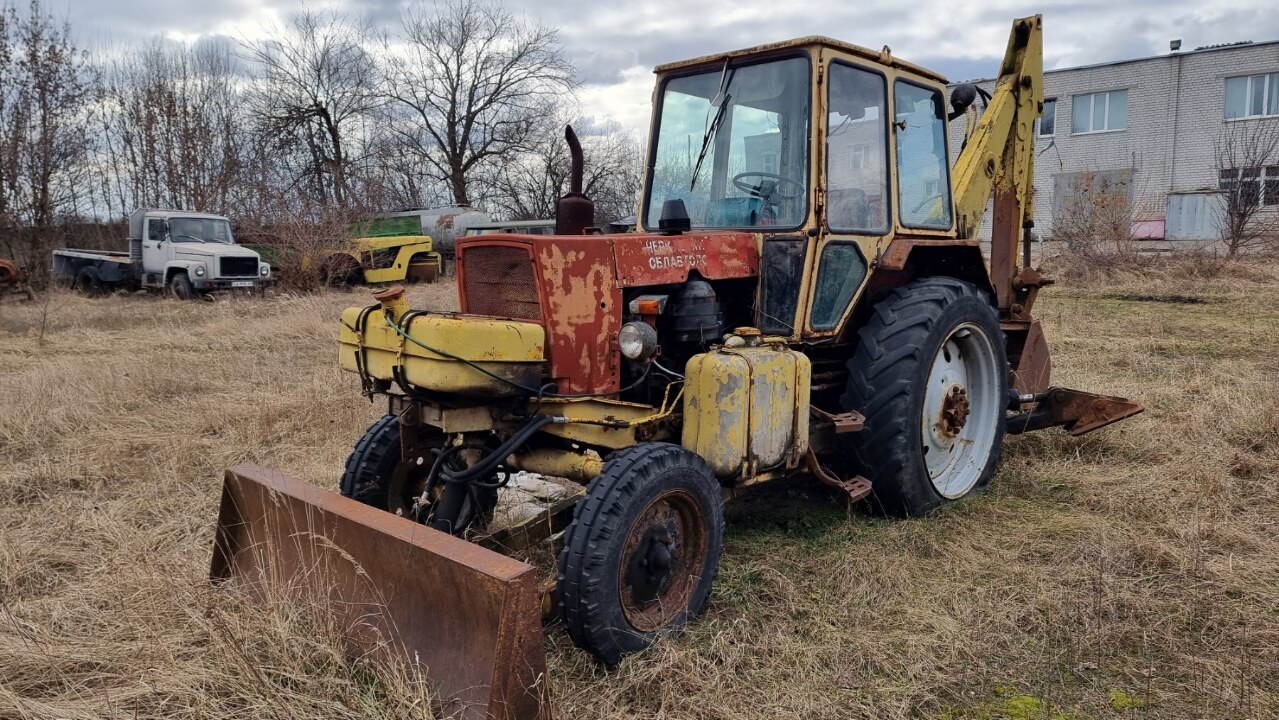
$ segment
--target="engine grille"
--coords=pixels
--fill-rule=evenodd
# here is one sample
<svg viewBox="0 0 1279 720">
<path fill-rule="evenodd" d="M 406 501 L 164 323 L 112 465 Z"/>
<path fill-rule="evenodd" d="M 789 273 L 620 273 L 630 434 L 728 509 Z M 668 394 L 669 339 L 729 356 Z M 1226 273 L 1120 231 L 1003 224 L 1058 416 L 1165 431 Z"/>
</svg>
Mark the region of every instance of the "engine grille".
<svg viewBox="0 0 1279 720">
<path fill-rule="evenodd" d="M 244 276 L 257 276 L 259 271 L 259 263 L 257 258 L 251 257 L 220 257 L 219 273 L 221 277 Z"/>
<path fill-rule="evenodd" d="M 487 315 L 534 321 L 542 321 L 542 315 L 532 260 L 526 250 L 515 246 L 468 246 L 462 256 L 464 284 L 467 311 L 472 314 Z"/>
</svg>

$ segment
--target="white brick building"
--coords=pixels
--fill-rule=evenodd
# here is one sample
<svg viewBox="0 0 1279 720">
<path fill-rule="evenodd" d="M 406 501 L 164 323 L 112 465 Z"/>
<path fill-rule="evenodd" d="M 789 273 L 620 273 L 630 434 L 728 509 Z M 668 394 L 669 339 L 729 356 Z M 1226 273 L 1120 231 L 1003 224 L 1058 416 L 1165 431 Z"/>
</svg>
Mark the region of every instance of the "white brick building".
<svg viewBox="0 0 1279 720">
<path fill-rule="evenodd" d="M 1084 178 L 1125 187 L 1133 209 L 1133 237 L 1201 242 L 1216 238 L 1222 178 L 1217 167 L 1215 144 L 1223 129 L 1241 129 L 1263 123 L 1279 125 L 1279 41 L 1202 48 L 1153 57 L 1045 72 L 1045 115 L 1036 126 L 1035 235 L 1051 239 L 1055 215 L 1062 213 Z M 1264 205 L 1279 209 L 1279 157 L 1265 166 L 1243 172 L 1244 182 L 1255 183 Z M 951 154 L 958 154 L 966 123 L 960 118 L 951 123 Z M 979 237 L 989 239 L 990 211 Z M 988 91 L 993 90 L 993 79 L 975 82 Z"/>
</svg>

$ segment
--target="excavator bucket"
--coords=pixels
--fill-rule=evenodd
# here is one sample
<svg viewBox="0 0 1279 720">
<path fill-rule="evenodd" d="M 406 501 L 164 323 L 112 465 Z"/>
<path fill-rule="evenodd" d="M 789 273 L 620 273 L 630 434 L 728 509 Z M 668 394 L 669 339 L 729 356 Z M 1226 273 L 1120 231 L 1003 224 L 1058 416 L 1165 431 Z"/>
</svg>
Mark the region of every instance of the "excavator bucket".
<svg viewBox="0 0 1279 720">
<path fill-rule="evenodd" d="M 341 624 L 353 655 L 398 656 L 422 665 L 436 688 L 443 716 L 499 720 L 549 717 L 538 578 L 533 566 L 273 471 L 242 464 L 226 471 L 211 570 L 213 582 L 237 586 L 260 598 L 301 593 L 322 598 Z"/>
</svg>

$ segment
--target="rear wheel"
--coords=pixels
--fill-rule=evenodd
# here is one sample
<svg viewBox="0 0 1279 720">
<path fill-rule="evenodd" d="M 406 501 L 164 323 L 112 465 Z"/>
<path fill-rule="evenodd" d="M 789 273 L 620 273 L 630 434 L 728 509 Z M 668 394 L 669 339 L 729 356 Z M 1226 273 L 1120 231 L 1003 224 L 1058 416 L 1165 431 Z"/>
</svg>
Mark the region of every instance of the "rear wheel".
<svg viewBox="0 0 1279 720">
<path fill-rule="evenodd" d="M 73 289 L 89 297 L 100 297 L 106 293 L 106 285 L 102 282 L 96 269 L 91 267 L 84 267 L 79 270 L 73 284 Z"/>
<path fill-rule="evenodd" d="M 847 435 L 849 447 L 874 487 L 874 500 L 885 513 L 908 516 L 923 515 L 986 484 L 994 473 L 1001 454 L 1008 375 L 1004 338 L 988 295 L 970 284 L 950 277 L 920 279 L 896 290 L 876 305 L 870 321 L 859 332 L 859 345 L 848 365 L 850 374 L 848 387 L 842 399 L 844 407 L 865 414 L 865 430 Z"/>
<path fill-rule="evenodd" d="M 578 503 L 559 560 L 559 591 L 561 612 L 571 639 L 607 665 L 616 665 L 625 655 L 648 648 L 662 633 L 677 630 L 699 613 L 708 598 L 723 547 L 724 519 L 720 486 L 703 458 L 681 447 L 664 443 L 642 443 L 617 453 L 606 463 L 603 473 L 589 484 L 587 496 Z"/>
<path fill-rule="evenodd" d="M 437 433 L 429 433 L 418 439 L 405 460 L 401 440 L 401 425 L 397 416 L 388 414 L 379 419 L 366 431 L 348 458 L 340 484 L 340 491 L 342 495 L 382 510 L 428 524 L 442 531 L 460 535 L 475 522 L 487 523 L 491 519 L 497 500 L 497 488 L 451 483 L 440 484 L 431 495 L 425 508 L 419 505 L 436 452 L 443 448 L 445 438 Z"/>
</svg>

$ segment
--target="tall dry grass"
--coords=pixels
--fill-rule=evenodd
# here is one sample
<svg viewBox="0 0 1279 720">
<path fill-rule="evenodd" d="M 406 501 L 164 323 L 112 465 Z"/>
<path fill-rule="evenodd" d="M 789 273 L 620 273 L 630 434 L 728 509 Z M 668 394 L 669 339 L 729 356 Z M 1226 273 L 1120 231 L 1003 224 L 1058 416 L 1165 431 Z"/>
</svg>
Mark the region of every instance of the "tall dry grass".
<svg viewBox="0 0 1279 720">
<path fill-rule="evenodd" d="M 553 627 L 546 638 L 558 716 L 596 718 L 1199 718 L 1279 718 L 1279 365 L 1279 281 L 1271 268 L 1258 275 L 1211 279 L 1132 273 L 1097 286 L 1049 288 L 1038 309 L 1050 336 L 1058 383 L 1137 398 L 1149 411 L 1121 425 L 1075 440 L 1054 431 L 1009 440 L 1004 464 L 987 492 L 923 520 L 889 521 L 847 512 L 821 485 L 806 481 L 765 486 L 731 504 L 726 556 L 708 612 L 685 635 L 603 672 Z M 359 398 L 356 380 L 335 370 L 335 314 L 365 294 L 336 294 L 200 303 L 121 296 L 93 302 L 58 293 L 47 305 L 0 305 L 0 690 L 0 717 L 408 717 L 431 713 L 423 681 L 411 670 L 347 660 L 333 628 L 285 602 L 260 609 L 205 586 L 222 467 L 250 460 L 332 488 L 349 447 L 382 409 Z M 450 286 L 411 289 L 414 306 L 449 307 Z"/>
</svg>

